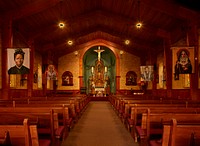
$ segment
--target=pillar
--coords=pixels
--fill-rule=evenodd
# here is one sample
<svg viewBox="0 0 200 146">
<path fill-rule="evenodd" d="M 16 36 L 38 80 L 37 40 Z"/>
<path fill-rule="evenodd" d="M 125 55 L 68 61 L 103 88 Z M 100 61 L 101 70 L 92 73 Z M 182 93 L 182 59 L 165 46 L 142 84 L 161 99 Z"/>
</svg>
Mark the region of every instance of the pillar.
<svg viewBox="0 0 200 146">
<path fill-rule="evenodd" d="M 12 22 L 11 18 L 7 17 L 5 18 L 4 19 L 4 20 L 2 24 L 2 79 L 3 77 L 2 82 L 2 99 L 7 99 L 5 100 L 9 99 L 9 90 L 10 88 L 8 71 L 7 56 L 7 48 L 11 48 L 13 44 L 13 37 L 12 26 Z"/>
<path fill-rule="evenodd" d="M 198 95 L 198 75 L 199 71 L 198 66 L 199 68 L 198 63 L 198 59 L 199 49 L 197 48 L 199 48 L 198 44 L 199 46 L 198 39 L 198 32 L 196 23 L 192 22 L 190 22 L 189 24 L 188 22 L 187 31 L 187 38 L 188 44 L 190 47 L 194 47 L 194 55 L 195 59 L 194 66 L 194 73 L 190 75 L 190 98 L 193 100 L 198 100 L 200 99 Z"/>
<path fill-rule="evenodd" d="M 170 38 L 164 38 L 164 55 L 165 53 L 164 58 L 164 65 L 166 69 L 166 89 L 167 87 L 166 96 L 169 98 L 173 97 L 172 96 L 172 50 L 170 48 L 171 43 Z"/>
<path fill-rule="evenodd" d="M 33 76 L 34 61 L 34 51 L 35 53 L 34 44 L 34 40 L 33 42 L 32 40 L 28 42 L 29 47 L 30 51 L 30 74 L 29 72 L 28 77 L 27 89 L 28 95 L 27 93 L 28 97 L 32 97 L 33 87 L 33 82 L 34 74 Z"/>
</svg>

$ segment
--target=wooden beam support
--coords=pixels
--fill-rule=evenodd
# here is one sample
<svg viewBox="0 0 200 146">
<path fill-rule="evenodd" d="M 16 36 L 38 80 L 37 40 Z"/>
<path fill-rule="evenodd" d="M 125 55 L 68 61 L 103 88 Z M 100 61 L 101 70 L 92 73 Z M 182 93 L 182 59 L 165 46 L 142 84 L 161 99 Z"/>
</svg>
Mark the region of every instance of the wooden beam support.
<svg viewBox="0 0 200 146">
<path fill-rule="evenodd" d="M 31 3 L 22 7 L 19 7 L 19 9 L 6 12 L 7 13 L 2 15 L 6 16 L 11 16 L 13 20 L 15 20 L 30 16 L 31 15 L 38 13 L 54 6 L 60 2 L 62 0 L 41 0 L 39 1 L 34 1 Z"/>
<path fill-rule="evenodd" d="M 143 3 L 147 4 L 150 8 L 156 9 L 154 10 L 157 11 L 162 12 L 173 17 L 180 19 L 185 19 L 189 20 L 196 21 L 197 17 L 198 17 L 198 13 L 195 12 L 195 11 L 185 8 L 174 2 L 173 4 L 171 1 L 169 2 L 162 0 L 163 1 L 157 0 L 142 0 L 142 4 Z M 152 4 L 153 2 L 153 6 Z"/>
</svg>

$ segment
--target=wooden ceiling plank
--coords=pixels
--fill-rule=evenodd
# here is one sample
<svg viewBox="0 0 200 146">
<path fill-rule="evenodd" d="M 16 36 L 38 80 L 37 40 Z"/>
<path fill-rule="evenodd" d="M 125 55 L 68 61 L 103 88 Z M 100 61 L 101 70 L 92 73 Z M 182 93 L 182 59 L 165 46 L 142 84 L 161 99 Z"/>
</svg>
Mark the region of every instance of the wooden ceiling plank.
<svg viewBox="0 0 200 146">
<path fill-rule="evenodd" d="M 105 20 L 105 18 L 109 18 L 110 21 L 115 24 L 116 23 L 122 23 L 122 25 L 128 26 L 126 25 L 132 21 L 130 19 L 121 17 L 117 15 L 101 11 L 96 11 L 94 12 L 85 14 L 72 19 L 66 21 L 72 26 L 77 26 L 74 24 L 80 24 L 80 21 L 83 22 L 86 20 L 96 20 L 96 18 L 98 18 L 96 22 L 102 24 L 96 24 L 96 27 L 103 26 L 104 24 L 98 21 L 103 20 Z M 56 29 L 54 25 L 48 27 L 39 29 L 35 31 L 31 31 L 34 33 L 29 35 L 32 39 L 33 37 L 35 38 L 45 34 L 45 32 L 48 33 L 53 30 L 52 28 Z M 158 29 L 158 28 L 156 28 L 152 26 L 149 25 L 144 27 L 145 31 L 149 32 L 153 35 L 154 34 L 155 36 Z M 126 32 L 121 33 L 117 29 L 115 34 L 120 34 L 122 36 L 126 36 L 127 38 L 127 34 L 125 34 Z M 137 38 L 131 35 L 128 37 L 135 38 L 133 39 L 137 40 Z M 166 30 L 159 29 L 160 30 L 164 32 Z M 74 30 L 77 30 L 77 28 L 74 28 Z M 72 31 L 75 33 L 76 33 L 76 31 Z M 115 29 L 114 27 L 111 29 Z M 111 31 L 108 33 L 112 33 Z M 81 28 L 84 30 L 86 29 Z M 101 28 L 98 29 L 101 30 Z M 105 26 L 108 27 L 110 26 Z M 72 29 L 71 27 L 70 29 Z M 58 38 L 59 40 L 59 37 Z"/>
<path fill-rule="evenodd" d="M 27 17 L 34 14 L 38 13 L 54 6 L 60 2 L 62 0 L 42 0 L 38 1 L 33 1 L 33 3 L 31 3 L 20 8 L 16 10 L 9 11 L 5 14 L 2 15 L 8 16 L 12 16 L 13 20 L 19 19 L 25 17 Z"/>
<path fill-rule="evenodd" d="M 190 10 L 179 5 L 174 3 L 173 4 L 168 2 L 164 0 L 160 1 L 162 0 L 142 0 L 143 3 L 148 6 L 152 8 L 156 11 L 162 12 L 173 17 L 175 17 L 181 19 L 188 19 L 194 21 L 195 21 L 198 15 L 195 11 L 191 10 Z M 152 4 L 153 2 L 153 6 Z"/>
</svg>

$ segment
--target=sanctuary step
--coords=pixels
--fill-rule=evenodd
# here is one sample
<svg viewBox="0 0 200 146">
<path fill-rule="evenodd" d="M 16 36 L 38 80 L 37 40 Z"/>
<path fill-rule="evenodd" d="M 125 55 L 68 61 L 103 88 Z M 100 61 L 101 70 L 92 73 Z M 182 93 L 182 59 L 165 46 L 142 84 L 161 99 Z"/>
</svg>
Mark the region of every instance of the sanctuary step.
<svg viewBox="0 0 200 146">
<path fill-rule="evenodd" d="M 108 101 L 108 96 L 104 97 L 95 97 L 91 96 L 91 100 L 94 101 Z"/>
</svg>

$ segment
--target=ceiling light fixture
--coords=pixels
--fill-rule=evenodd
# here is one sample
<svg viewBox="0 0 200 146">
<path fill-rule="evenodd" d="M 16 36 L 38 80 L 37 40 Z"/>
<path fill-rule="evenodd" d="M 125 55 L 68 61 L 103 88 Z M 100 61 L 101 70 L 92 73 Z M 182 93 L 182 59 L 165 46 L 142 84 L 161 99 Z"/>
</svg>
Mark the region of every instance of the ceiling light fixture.
<svg viewBox="0 0 200 146">
<path fill-rule="evenodd" d="M 77 56 L 78 55 L 78 51 L 74 51 L 74 55 Z"/>
<path fill-rule="evenodd" d="M 140 29 L 142 27 L 142 23 L 141 22 L 137 22 L 136 27 L 136 28 Z"/>
<path fill-rule="evenodd" d="M 59 24 L 58 25 L 60 29 L 61 27 L 61 29 L 65 27 L 65 23 L 63 22 L 59 22 Z"/>
<path fill-rule="evenodd" d="M 72 44 L 73 46 L 73 41 L 72 40 L 68 40 L 67 43 L 67 44 L 71 46 Z"/>
<path fill-rule="evenodd" d="M 136 24 L 136 28 L 139 29 L 142 27 L 142 23 L 140 19 L 140 0 L 138 0 L 138 19 Z"/>
<path fill-rule="evenodd" d="M 128 40 L 125 40 L 125 44 L 128 45 L 130 44 L 130 40 L 126 39 Z"/>
<path fill-rule="evenodd" d="M 63 7 L 62 9 L 63 5 L 63 0 L 60 0 L 60 9 L 59 7 L 60 13 L 60 22 L 58 23 L 58 27 L 62 29 L 65 27 L 65 24 L 63 20 L 62 22 L 63 18 Z"/>
</svg>

